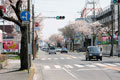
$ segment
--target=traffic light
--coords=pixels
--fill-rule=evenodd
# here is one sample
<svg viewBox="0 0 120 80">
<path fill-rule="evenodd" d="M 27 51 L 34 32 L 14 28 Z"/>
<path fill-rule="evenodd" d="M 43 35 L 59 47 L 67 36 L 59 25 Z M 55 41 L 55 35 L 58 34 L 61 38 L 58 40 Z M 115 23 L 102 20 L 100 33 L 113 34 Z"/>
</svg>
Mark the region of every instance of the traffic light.
<svg viewBox="0 0 120 80">
<path fill-rule="evenodd" d="M 65 19 L 65 16 L 56 16 L 56 19 Z"/>
<path fill-rule="evenodd" d="M 112 0 L 112 1 L 114 4 L 117 3 L 117 0 Z"/>
<path fill-rule="evenodd" d="M 120 0 L 113 0 L 111 1 L 115 4 L 120 3 Z"/>
</svg>

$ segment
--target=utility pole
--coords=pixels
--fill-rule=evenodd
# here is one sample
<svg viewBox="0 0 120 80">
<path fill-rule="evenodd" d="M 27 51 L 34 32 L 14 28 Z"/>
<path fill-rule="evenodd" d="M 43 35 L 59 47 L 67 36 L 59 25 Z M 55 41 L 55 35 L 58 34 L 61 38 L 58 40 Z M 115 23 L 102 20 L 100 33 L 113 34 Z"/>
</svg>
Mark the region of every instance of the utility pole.
<svg viewBox="0 0 120 80">
<path fill-rule="evenodd" d="M 120 15 L 119 13 L 120 9 L 119 11 L 120 8 L 118 3 L 118 57 L 120 57 L 120 25 L 119 21 L 120 23 L 120 17 L 119 19 Z"/>
<path fill-rule="evenodd" d="M 112 20 L 111 25 L 112 32 L 111 39 L 111 47 L 110 56 L 113 56 L 113 48 L 114 44 L 113 35 L 114 23 L 113 25 L 114 19 L 113 17 L 114 13 L 114 6 L 111 0 L 111 7 L 112 13 L 111 20 L 112 18 L 111 22 Z"/>
<path fill-rule="evenodd" d="M 27 47 L 29 43 L 30 44 L 31 44 L 30 41 L 30 21 L 29 19 L 29 24 L 27 24 L 27 38 L 28 42 Z M 28 53 L 28 72 L 29 74 L 29 69 L 31 66 L 31 54 Z M 32 0 L 27 0 L 27 8 L 30 14 L 30 1 Z M 29 53 L 29 48 L 28 51 Z M 29 46 L 30 46 L 30 45 L 29 44 Z"/>
<path fill-rule="evenodd" d="M 32 6 L 32 21 L 33 19 L 32 24 L 32 48 L 33 60 L 35 59 L 35 45 L 34 32 L 34 3 Z"/>
<path fill-rule="evenodd" d="M 96 0 L 93 0 L 93 23 L 95 20 L 95 3 L 96 5 L 95 1 Z M 95 33 L 94 35 L 94 30 L 93 28 L 93 33 L 91 37 L 92 37 L 91 40 L 91 46 L 94 46 L 94 39 L 93 41 L 94 37 Z"/>
</svg>

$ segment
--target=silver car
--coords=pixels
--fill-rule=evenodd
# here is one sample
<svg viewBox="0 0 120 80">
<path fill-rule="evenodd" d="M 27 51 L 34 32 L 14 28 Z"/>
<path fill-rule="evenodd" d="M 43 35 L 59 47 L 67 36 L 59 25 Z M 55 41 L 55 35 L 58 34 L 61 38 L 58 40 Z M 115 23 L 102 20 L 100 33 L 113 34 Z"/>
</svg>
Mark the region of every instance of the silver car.
<svg viewBox="0 0 120 80">
<path fill-rule="evenodd" d="M 56 54 L 56 50 L 55 47 L 50 47 L 49 50 L 49 54 L 53 54 L 51 53 Z"/>
</svg>

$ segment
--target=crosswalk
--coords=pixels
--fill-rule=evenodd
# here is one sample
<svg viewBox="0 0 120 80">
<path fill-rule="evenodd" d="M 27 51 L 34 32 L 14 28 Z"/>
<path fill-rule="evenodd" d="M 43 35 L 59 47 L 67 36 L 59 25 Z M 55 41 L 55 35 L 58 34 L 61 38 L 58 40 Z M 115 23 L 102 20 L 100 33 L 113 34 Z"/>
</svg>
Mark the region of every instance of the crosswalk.
<svg viewBox="0 0 120 80">
<path fill-rule="evenodd" d="M 43 69 L 46 70 L 59 69 L 67 68 L 68 69 L 76 69 L 83 68 L 81 69 L 88 68 L 95 68 L 99 67 L 103 68 L 101 67 L 105 68 L 105 66 L 119 67 L 120 65 L 120 63 L 95 63 L 91 64 L 75 64 L 69 65 L 71 64 L 59 65 L 58 64 L 52 65 L 43 65 Z"/>
<path fill-rule="evenodd" d="M 75 59 L 86 59 L 83 57 L 60 57 L 58 58 L 41 58 L 39 59 L 43 61 L 48 60 L 63 60 L 68 59 L 66 60 Z"/>
</svg>

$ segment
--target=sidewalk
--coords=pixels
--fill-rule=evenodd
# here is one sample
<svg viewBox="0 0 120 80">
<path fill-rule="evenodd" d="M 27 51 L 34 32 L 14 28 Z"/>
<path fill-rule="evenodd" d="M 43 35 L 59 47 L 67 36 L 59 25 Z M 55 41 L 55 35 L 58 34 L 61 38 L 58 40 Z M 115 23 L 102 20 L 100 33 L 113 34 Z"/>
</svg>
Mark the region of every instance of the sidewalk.
<svg viewBox="0 0 120 80">
<path fill-rule="evenodd" d="M 8 60 L 8 66 L 7 66 L 4 68 L 0 70 L 0 80 L 28 80 L 29 76 L 28 72 L 26 71 L 18 71 L 20 67 L 20 61 L 18 60 Z"/>
</svg>

